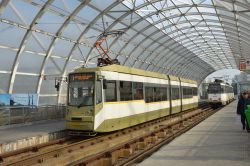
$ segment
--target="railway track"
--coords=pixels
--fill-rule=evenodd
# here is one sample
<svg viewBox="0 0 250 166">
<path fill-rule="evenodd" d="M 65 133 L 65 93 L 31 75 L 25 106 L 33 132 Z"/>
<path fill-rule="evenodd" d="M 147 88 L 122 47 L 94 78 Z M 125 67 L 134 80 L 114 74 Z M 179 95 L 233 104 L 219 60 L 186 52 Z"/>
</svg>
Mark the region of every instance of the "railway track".
<svg viewBox="0 0 250 166">
<path fill-rule="evenodd" d="M 103 135 L 101 135 L 70 144 L 64 144 L 51 147 L 41 150 L 38 149 L 31 153 L 30 152 L 26 154 L 9 156 L 3 159 L 0 165 L 33 165 L 37 164 L 48 165 L 116 165 L 129 165 L 141 160 L 161 146 L 167 143 L 184 132 L 188 130 L 215 112 L 215 110 L 206 107 L 201 109 L 186 111 L 178 114 L 165 117 L 145 123 L 127 129 Z"/>
</svg>

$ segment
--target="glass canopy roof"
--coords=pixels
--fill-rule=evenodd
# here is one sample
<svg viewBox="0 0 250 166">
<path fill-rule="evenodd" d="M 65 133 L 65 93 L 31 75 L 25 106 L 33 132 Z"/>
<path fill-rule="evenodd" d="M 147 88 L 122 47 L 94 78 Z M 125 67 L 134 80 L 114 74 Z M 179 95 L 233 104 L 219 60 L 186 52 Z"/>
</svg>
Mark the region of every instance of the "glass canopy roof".
<svg viewBox="0 0 250 166">
<path fill-rule="evenodd" d="M 80 66 L 92 67 L 96 66 L 98 53 L 94 46 L 98 36 L 104 32 L 119 30 L 124 32 L 122 36 L 108 38 L 107 43 L 110 57 L 116 58 L 124 65 L 162 73 L 171 74 L 186 78 L 202 81 L 205 77 L 216 70 L 238 68 L 240 58 L 248 58 L 250 50 L 250 0 L 126 0 L 0 0 L 0 93 L 39 93 L 39 104 L 47 104 L 64 103 L 66 99 L 66 83 L 63 82 L 58 95 L 54 85 L 55 77 L 67 77 L 67 73 Z"/>
</svg>

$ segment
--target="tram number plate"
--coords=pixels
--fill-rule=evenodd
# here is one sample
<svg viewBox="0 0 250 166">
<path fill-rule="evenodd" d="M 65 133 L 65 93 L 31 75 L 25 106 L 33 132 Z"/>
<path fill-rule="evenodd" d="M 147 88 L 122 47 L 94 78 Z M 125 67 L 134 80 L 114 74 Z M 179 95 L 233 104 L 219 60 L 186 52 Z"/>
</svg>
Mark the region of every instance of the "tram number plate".
<svg viewBox="0 0 250 166">
<path fill-rule="evenodd" d="M 81 125 L 81 122 L 72 122 L 72 125 L 78 126 Z"/>
</svg>

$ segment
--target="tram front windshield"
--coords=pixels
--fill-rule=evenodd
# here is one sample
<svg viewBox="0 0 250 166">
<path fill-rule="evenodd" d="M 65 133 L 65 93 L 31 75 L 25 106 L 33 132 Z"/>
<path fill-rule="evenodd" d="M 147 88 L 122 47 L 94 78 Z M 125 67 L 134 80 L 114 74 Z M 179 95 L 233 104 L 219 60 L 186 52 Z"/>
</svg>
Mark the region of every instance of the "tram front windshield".
<svg viewBox="0 0 250 166">
<path fill-rule="evenodd" d="M 86 73 L 78 73 L 76 74 L 71 74 L 69 77 L 69 88 L 68 93 L 69 96 L 68 101 L 68 105 L 73 106 L 81 107 L 86 106 L 93 106 L 94 102 L 94 74 Z"/>
<path fill-rule="evenodd" d="M 212 94 L 222 93 L 223 90 L 220 84 L 210 84 L 208 87 L 208 93 L 211 93 L 209 94 L 214 93 Z"/>
</svg>

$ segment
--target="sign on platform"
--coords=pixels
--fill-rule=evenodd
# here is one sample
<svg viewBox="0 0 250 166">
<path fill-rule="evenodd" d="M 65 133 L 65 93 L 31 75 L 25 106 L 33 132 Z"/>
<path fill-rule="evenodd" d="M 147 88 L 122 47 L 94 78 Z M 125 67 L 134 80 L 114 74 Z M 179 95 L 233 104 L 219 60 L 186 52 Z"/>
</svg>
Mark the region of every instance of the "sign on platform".
<svg viewBox="0 0 250 166">
<path fill-rule="evenodd" d="M 239 70 L 241 71 L 250 72 L 250 59 L 246 59 L 242 58 L 240 59 Z"/>
<path fill-rule="evenodd" d="M 36 94 L 0 94 L 0 106 L 37 106 L 38 104 L 38 95 Z"/>
</svg>

